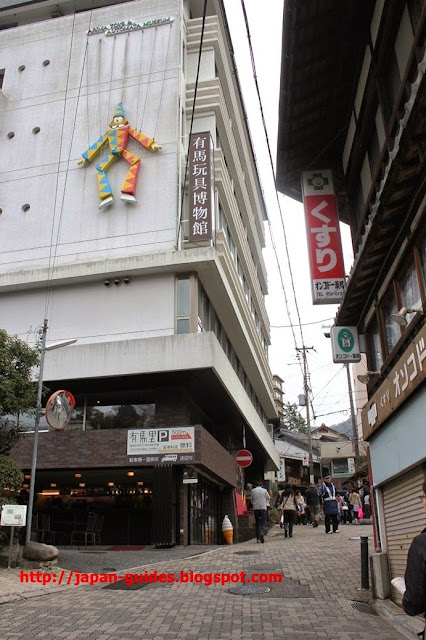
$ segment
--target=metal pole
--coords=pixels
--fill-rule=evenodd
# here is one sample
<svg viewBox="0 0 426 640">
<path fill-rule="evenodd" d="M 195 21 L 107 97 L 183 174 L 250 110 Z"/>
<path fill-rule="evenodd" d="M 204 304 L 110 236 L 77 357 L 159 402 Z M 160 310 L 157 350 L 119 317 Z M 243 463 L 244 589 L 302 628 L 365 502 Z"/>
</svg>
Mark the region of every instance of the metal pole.
<svg viewBox="0 0 426 640">
<path fill-rule="evenodd" d="M 34 431 L 34 438 L 32 460 L 30 486 L 26 530 L 26 537 L 25 542 L 28 543 L 31 537 L 31 531 L 33 510 L 35 487 L 35 481 L 38 447 L 38 436 L 40 419 L 42 407 L 43 373 L 45 353 L 46 351 L 46 340 L 48 324 L 47 319 L 44 319 L 42 333 L 39 373 L 38 384 L 37 402 L 36 409 Z"/>
<path fill-rule="evenodd" d="M 301 349 L 295 349 L 298 351 L 302 351 L 303 357 L 304 381 L 304 389 L 306 408 L 307 437 L 308 442 L 309 464 L 310 482 L 313 483 L 315 482 L 314 477 L 313 454 L 312 446 L 311 429 L 310 422 L 309 399 L 309 395 L 308 381 L 307 370 L 306 351 L 307 349 L 304 345 Z"/>
<path fill-rule="evenodd" d="M 11 569 L 11 562 L 13 546 L 14 534 L 14 526 L 11 526 L 10 542 L 9 551 L 8 565 L 8 569 Z"/>
<path fill-rule="evenodd" d="M 346 370 L 347 372 L 348 390 L 350 405 L 352 428 L 352 434 L 354 446 L 355 458 L 355 471 L 357 472 L 359 469 L 359 444 L 357 424 L 356 419 L 354 407 L 353 396 L 352 383 L 350 374 L 349 363 L 345 363 Z"/>
<path fill-rule="evenodd" d="M 369 590 L 369 578 L 368 555 L 368 537 L 361 536 L 360 541 L 361 539 L 361 589 Z"/>
</svg>

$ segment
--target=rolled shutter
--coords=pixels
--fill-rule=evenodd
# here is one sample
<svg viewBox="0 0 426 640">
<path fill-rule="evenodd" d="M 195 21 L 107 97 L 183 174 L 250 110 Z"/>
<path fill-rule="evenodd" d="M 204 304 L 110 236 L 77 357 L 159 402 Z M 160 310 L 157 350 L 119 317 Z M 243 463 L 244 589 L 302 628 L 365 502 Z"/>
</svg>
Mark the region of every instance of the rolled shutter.
<svg viewBox="0 0 426 640">
<path fill-rule="evenodd" d="M 408 551 L 414 537 L 420 533 L 425 527 L 425 516 L 422 506 L 419 501 L 418 496 L 422 494 L 422 484 L 424 480 L 422 468 L 418 467 L 390 482 L 383 489 L 384 513 L 386 525 L 386 535 L 391 579 L 398 576 L 404 576 Z M 401 604 L 402 596 L 392 586 L 392 598 L 396 603 Z"/>
</svg>

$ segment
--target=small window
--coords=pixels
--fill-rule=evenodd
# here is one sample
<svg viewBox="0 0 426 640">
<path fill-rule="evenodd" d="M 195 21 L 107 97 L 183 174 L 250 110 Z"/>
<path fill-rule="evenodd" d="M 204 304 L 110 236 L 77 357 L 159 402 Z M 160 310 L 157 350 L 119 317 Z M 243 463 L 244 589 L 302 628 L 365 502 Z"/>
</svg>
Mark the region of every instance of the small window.
<svg viewBox="0 0 426 640">
<path fill-rule="evenodd" d="M 25 65 L 21 65 L 18 67 L 18 71 L 21 72 L 25 70 Z"/>
<path fill-rule="evenodd" d="M 415 309 L 420 307 L 422 303 L 421 299 L 420 290 L 417 273 L 414 263 L 411 258 L 406 265 L 402 275 L 399 279 L 400 293 L 402 306 Z M 413 313 L 405 316 L 408 324 L 415 314 Z"/>
<path fill-rule="evenodd" d="M 45 67 L 49 65 L 50 64 L 50 60 L 44 60 L 42 64 Z"/>
<path fill-rule="evenodd" d="M 40 131 L 40 127 L 35 127 L 34 129 L 33 127 L 32 133 L 34 134 L 38 134 Z"/>
<path fill-rule="evenodd" d="M 386 295 L 381 305 L 382 315 L 388 353 L 392 351 L 401 336 L 400 326 L 392 320 L 391 316 L 397 313 L 398 307 L 392 285 Z"/>
<path fill-rule="evenodd" d="M 189 276 L 177 278 L 176 293 L 176 331 L 178 334 L 189 333 L 190 329 L 191 301 L 191 280 Z"/>
<path fill-rule="evenodd" d="M 380 334 L 377 318 L 375 318 L 369 326 L 367 330 L 368 340 L 369 345 L 368 354 L 368 358 L 369 370 L 376 371 L 380 370 L 383 364 L 383 359 L 381 343 Z"/>
<path fill-rule="evenodd" d="M 22 211 L 25 213 L 29 211 L 30 209 L 30 205 L 28 204 L 24 204 L 22 207 Z"/>
<path fill-rule="evenodd" d="M 4 78 L 5 74 L 5 69 L 0 69 L 0 89 L 4 88 L 3 87 Z"/>
<path fill-rule="evenodd" d="M 7 136 L 10 139 L 12 139 L 15 135 L 16 134 L 12 131 L 8 133 Z"/>
</svg>

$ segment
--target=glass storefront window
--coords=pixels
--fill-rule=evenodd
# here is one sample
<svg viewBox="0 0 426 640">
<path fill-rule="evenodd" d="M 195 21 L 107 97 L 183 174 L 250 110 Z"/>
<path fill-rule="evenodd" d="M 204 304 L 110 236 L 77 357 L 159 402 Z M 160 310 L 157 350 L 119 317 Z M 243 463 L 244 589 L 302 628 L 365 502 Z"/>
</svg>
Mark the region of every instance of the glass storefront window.
<svg viewBox="0 0 426 640">
<path fill-rule="evenodd" d="M 101 405 L 87 406 L 86 411 L 86 430 L 113 429 L 136 429 L 149 428 L 155 426 L 155 404 L 129 404 L 125 405 Z"/>
</svg>

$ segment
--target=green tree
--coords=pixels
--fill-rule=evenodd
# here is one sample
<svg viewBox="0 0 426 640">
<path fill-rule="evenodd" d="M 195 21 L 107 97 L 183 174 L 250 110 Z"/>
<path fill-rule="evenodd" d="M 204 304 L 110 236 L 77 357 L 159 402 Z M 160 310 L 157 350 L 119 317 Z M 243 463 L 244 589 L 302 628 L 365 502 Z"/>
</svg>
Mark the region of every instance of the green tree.
<svg viewBox="0 0 426 640">
<path fill-rule="evenodd" d="M 16 504 L 17 500 L 9 494 L 12 492 L 18 492 L 22 485 L 24 479 L 24 475 L 19 466 L 13 459 L 6 455 L 0 455 L 0 508 L 4 505 Z M 9 543 L 10 539 L 10 534 L 9 527 L 2 527 L 0 530 L 0 548 Z M 19 535 L 19 530 L 15 530 L 15 540 L 17 540 Z"/>
<path fill-rule="evenodd" d="M 0 330 L 0 419 L 3 418 L 0 430 L 0 454 L 7 454 L 16 442 L 19 436 L 19 419 L 21 414 L 35 407 L 37 400 L 37 383 L 32 380 L 32 369 L 39 364 L 39 354 L 37 349 L 29 347 L 25 342 L 7 334 L 5 330 Z"/>
<path fill-rule="evenodd" d="M 307 427 L 305 418 L 301 415 L 296 404 L 288 402 L 283 405 L 283 417 L 281 423 L 282 428 L 293 431 L 296 431 L 300 433 L 307 433 Z"/>
</svg>

